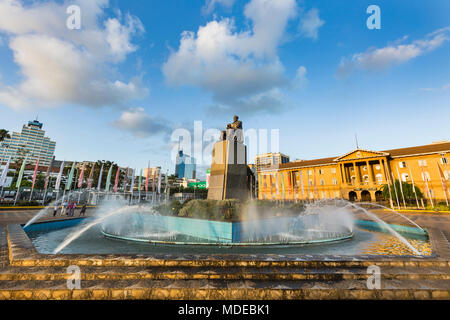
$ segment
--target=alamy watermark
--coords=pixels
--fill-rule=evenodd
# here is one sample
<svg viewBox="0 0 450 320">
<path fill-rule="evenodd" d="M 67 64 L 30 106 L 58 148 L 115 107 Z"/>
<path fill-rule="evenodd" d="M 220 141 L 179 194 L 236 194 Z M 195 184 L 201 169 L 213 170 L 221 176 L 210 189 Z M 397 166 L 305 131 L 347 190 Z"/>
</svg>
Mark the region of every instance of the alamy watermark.
<svg viewBox="0 0 450 320">
<path fill-rule="evenodd" d="M 71 265 L 66 269 L 67 274 L 71 274 L 68 278 L 66 283 L 69 290 L 80 289 L 81 289 L 81 271 L 79 267 L 75 265 Z"/>
<path fill-rule="evenodd" d="M 77 5 L 71 5 L 67 7 L 66 12 L 69 16 L 66 20 L 66 25 L 69 30 L 80 30 L 81 28 L 81 8 Z"/>
<path fill-rule="evenodd" d="M 175 162 L 179 151 L 182 150 L 184 154 L 194 158 L 197 165 L 210 165 L 213 159 L 215 163 L 222 164 L 225 159 L 225 148 L 217 147 L 213 156 L 214 143 L 221 141 L 227 142 L 232 145 L 235 143 L 234 147 L 227 150 L 227 159 L 228 163 L 245 164 L 245 160 L 252 162 L 257 155 L 272 152 L 279 152 L 280 136 L 279 129 L 257 129 L 253 128 L 245 129 L 229 129 L 222 131 L 216 128 L 203 128 L 203 121 L 194 121 L 194 127 L 192 131 L 185 128 L 179 128 L 174 130 L 171 135 L 172 150 L 171 153 L 171 160 Z M 188 157 L 187 161 L 191 161 Z"/>
<path fill-rule="evenodd" d="M 367 18 L 366 24 L 368 29 L 370 30 L 377 29 L 377 30 L 381 29 L 381 10 L 379 6 L 377 5 L 371 5 L 367 8 L 366 13 L 371 15 Z"/>
<path fill-rule="evenodd" d="M 381 289 L 381 268 L 375 265 L 372 265 L 367 268 L 367 274 L 372 274 L 368 277 L 367 282 L 367 288 L 371 290 L 377 289 Z"/>
</svg>

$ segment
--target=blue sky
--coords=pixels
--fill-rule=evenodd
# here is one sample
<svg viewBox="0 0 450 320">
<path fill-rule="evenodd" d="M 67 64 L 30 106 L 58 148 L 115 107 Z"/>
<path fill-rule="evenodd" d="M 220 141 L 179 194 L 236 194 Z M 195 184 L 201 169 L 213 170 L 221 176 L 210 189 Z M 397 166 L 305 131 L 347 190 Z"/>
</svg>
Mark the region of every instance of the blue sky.
<svg viewBox="0 0 450 320">
<path fill-rule="evenodd" d="M 148 161 L 173 171 L 170 136 L 176 128 L 192 129 L 195 120 L 203 121 L 203 128 L 222 128 L 237 113 L 247 128 L 280 130 L 280 151 L 298 160 L 345 154 L 355 147 L 355 132 L 362 148 L 378 150 L 425 144 L 449 138 L 448 120 L 450 116 L 450 24 L 448 17 L 450 1 L 384 1 L 206 0 L 128 1 L 118 0 L 36 1 L 0 0 L 0 127 L 14 132 L 38 114 L 49 136 L 57 142 L 56 155 L 58 159 L 90 160 L 105 159 L 116 161 L 122 166 L 145 167 Z M 65 10 L 71 3 L 81 7 L 81 30 L 69 30 L 65 27 L 67 16 Z M 381 10 L 381 30 L 369 30 L 366 25 L 368 5 L 377 4 Z"/>
</svg>

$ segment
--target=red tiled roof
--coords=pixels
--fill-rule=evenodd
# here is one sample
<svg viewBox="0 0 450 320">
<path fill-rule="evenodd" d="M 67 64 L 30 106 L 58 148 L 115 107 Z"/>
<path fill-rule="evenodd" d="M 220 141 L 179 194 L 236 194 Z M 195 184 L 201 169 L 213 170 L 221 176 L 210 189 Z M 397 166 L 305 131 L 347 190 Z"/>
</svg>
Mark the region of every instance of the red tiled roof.
<svg viewBox="0 0 450 320">
<path fill-rule="evenodd" d="M 411 147 L 395 149 L 380 151 L 387 153 L 392 157 L 412 155 L 419 154 L 434 153 L 443 152 L 450 152 L 450 142 L 444 142 L 440 143 L 435 143 L 427 145 Z M 323 158 L 310 160 L 296 161 L 282 164 L 278 167 L 281 169 L 285 169 L 303 167 L 332 164 L 334 163 L 334 159 L 338 158 L 337 156 L 333 157 Z"/>
<path fill-rule="evenodd" d="M 450 151 L 450 142 L 444 142 L 442 143 L 437 143 L 426 145 L 420 146 L 395 149 L 383 151 L 390 154 L 390 156 L 402 156 L 419 154 L 441 152 Z"/>
</svg>

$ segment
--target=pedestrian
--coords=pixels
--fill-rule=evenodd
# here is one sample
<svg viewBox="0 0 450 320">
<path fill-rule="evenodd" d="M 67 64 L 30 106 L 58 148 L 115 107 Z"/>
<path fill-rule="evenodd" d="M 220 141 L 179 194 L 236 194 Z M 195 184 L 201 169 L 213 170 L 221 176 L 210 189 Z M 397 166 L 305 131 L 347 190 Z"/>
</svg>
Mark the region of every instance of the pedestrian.
<svg viewBox="0 0 450 320">
<path fill-rule="evenodd" d="M 80 216 L 83 216 L 81 215 L 85 216 L 86 208 L 87 207 L 85 202 L 82 207 L 80 212 Z"/>
<path fill-rule="evenodd" d="M 55 217 L 57 213 L 58 209 L 58 205 L 56 204 L 55 203 L 53 213 L 53 217 Z"/>
<path fill-rule="evenodd" d="M 74 216 L 75 204 L 73 201 L 70 205 L 69 210 L 69 216 L 72 217 Z"/>
<path fill-rule="evenodd" d="M 65 201 L 63 204 L 62 202 L 61 209 L 61 214 L 62 216 L 66 214 L 67 216 L 67 209 Z"/>
</svg>

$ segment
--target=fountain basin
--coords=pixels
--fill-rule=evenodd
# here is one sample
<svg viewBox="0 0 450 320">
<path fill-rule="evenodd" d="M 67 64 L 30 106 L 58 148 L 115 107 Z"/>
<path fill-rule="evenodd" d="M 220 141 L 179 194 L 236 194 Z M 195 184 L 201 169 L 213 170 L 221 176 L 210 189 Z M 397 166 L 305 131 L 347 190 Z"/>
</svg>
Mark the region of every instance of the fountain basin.
<svg viewBox="0 0 450 320">
<path fill-rule="evenodd" d="M 243 245 L 247 246 L 280 245 L 298 245 L 340 241 L 352 238 L 353 232 L 349 229 L 339 226 L 325 226 L 321 224 L 317 215 L 297 217 L 282 217 L 263 219 L 232 222 L 218 221 L 170 216 L 131 214 L 102 224 L 101 231 L 106 237 L 139 242 L 198 245 Z"/>
</svg>

